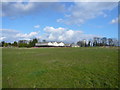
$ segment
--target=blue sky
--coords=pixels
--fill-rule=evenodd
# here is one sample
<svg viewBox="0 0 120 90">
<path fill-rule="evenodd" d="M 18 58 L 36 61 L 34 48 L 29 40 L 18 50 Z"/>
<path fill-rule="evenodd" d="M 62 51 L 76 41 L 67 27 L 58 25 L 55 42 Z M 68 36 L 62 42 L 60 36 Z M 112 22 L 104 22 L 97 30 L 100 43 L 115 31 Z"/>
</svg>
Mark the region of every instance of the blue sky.
<svg viewBox="0 0 120 90">
<path fill-rule="evenodd" d="M 62 2 L 54 2 L 48 3 L 36 2 L 29 2 L 25 3 L 17 2 L 11 3 L 9 2 L 5 3 L 6 2 L 2 3 L 2 16 L 1 14 L 2 21 L 2 25 L 1 32 L 2 30 L 2 35 L 0 38 L 1 42 L 2 41 L 4 40 L 8 42 L 12 42 L 16 40 L 26 39 L 28 40 L 36 37 L 40 39 L 41 40 L 45 39 L 49 41 L 59 41 L 72 42 L 76 42 L 82 39 L 90 39 L 94 37 L 101 37 L 114 38 L 118 38 L 118 8 L 117 3 L 111 2 Z"/>
</svg>

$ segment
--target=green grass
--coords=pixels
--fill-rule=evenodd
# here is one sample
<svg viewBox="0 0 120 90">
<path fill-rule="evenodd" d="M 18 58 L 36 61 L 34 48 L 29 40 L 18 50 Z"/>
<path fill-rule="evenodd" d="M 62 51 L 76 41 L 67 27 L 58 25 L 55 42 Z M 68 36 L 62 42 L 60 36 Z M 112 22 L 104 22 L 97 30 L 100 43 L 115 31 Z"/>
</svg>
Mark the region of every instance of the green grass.
<svg viewBox="0 0 120 90">
<path fill-rule="evenodd" d="M 32 48 L 28 49 L 22 48 L 3 48 L 3 54 L 2 52 L 3 60 L 3 70 L 3 88 L 54 88 L 117 88 L 118 86 L 118 50 L 115 48 L 110 48 L 90 47 L 84 47 L 82 48 Z"/>
<path fill-rule="evenodd" d="M 0 90 L 2 87 L 2 48 L 0 48 Z"/>
</svg>

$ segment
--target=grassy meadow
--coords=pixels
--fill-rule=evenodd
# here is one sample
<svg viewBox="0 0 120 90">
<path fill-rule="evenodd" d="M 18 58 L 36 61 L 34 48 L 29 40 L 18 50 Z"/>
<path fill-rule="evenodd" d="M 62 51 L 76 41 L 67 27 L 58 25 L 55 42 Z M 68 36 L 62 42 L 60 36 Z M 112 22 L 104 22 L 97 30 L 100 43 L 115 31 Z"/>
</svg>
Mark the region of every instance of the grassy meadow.
<svg viewBox="0 0 120 90">
<path fill-rule="evenodd" d="M 77 48 L 3 48 L 2 51 L 2 82 L 3 88 L 53 88 L 117 88 L 118 86 L 118 52 L 117 48 L 112 48 L 92 47 L 81 47 Z"/>
<path fill-rule="evenodd" d="M 2 87 L 2 48 L 0 48 L 0 90 Z"/>
</svg>

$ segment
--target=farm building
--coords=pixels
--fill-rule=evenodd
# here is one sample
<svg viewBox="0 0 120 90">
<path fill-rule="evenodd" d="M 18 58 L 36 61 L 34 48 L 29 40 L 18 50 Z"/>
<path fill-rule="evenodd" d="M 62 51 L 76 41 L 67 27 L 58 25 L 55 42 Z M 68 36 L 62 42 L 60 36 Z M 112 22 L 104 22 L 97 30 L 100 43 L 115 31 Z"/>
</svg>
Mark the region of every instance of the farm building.
<svg viewBox="0 0 120 90">
<path fill-rule="evenodd" d="M 71 47 L 71 44 L 65 44 L 65 47 Z"/>
<path fill-rule="evenodd" d="M 79 45 L 75 44 L 71 44 L 71 47 L 81 47 Z"/>
<path fill-rule="evenodd" d="M 35 46 L 38 47 L 64 47 L 66 45 L 62 42 L 38 42 L 40 43 L 36 43 Z"/>
</svg>

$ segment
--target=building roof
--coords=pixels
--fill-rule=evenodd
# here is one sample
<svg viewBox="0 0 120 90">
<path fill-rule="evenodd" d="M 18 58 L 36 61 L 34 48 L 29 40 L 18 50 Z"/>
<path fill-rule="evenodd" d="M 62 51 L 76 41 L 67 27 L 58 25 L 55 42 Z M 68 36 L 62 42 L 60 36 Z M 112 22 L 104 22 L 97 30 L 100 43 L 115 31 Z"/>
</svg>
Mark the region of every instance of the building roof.
<svg viewBox="0 0 120 90">
<path fill-rule="evenodd" d="M 48 42 L 37 42 L 40 44 L 44 44 L 53 43 L 57 42 L 55 43 L 63 43 L 65 42 L 61 42 L 52 41 Z"/>
</svg>

